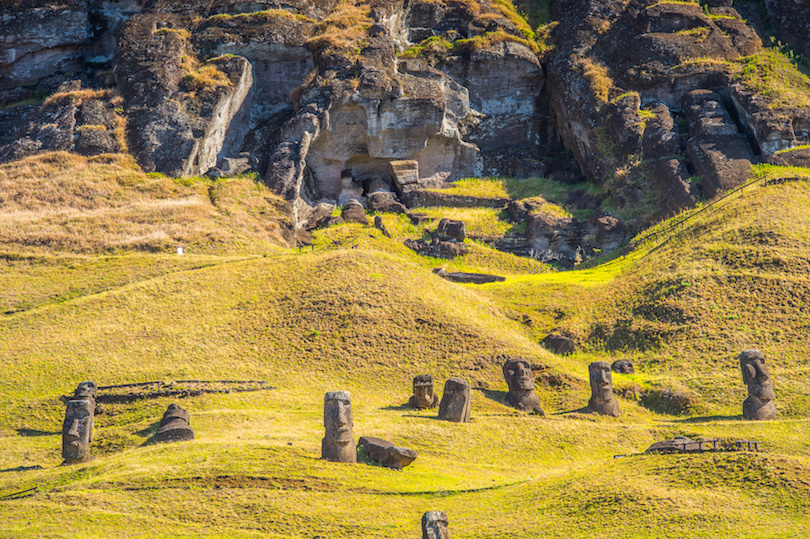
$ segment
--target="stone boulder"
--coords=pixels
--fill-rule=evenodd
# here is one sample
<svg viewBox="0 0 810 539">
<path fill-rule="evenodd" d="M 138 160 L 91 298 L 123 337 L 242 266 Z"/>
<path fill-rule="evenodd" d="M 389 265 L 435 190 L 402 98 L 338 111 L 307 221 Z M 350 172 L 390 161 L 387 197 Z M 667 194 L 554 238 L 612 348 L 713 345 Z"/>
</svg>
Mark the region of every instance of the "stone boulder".
<svg viewBox="0 0 810 539">
<path fill-rule="evenodd" d="M 364 225 L 368 225 L 369 222 L 364 209 L 361 203 L 355 199 L 352 199 L 345 204 L 342 209 L 341 216 L 346 223 L 355 223 Z"/>
<path fill-rule="evenodd" d="M 361 436 L 358 441 L 357 447 L 363 449 L 370 460 L 378 463 L 382 466 L 394 469 L 400 470 L 409 465 L 416 459 L 418 455 L 417 451 L 396 446 L 391 442 L 379 438 L 366 436 Z"/>
<path fill-rule="evenodd" d="M 407 208 L 402 203 L 398 201 L 392 192 L 376 191 L 366 196 L 366 205 L 370 212 L 392 213 L 403 214 L 407 212 Z"/>
<path fill-rule="evenodd" d="M 551 333 L 543 339 L 542 344 L 545 348 L 558 355 L 566 356 L 572 354 L 575 349 L 575 342 L 570 338 L 561 334 Z"/>
<path fill-rule="evenodd" d="M 429 256 L 437 258 L 452 259 L 456 257 L 465 255 L 469 252 L 469 248 L 465 244 L 452 241 L 441 241 L 437 238 L 432 238 L 430 242 L 423 240 L 413 240 L 409 239 L 404 241 L 405 246 L 415 251 L 419 254 L 425 256 Z"/>
<path fill-rule="evenodd" d="M 628 359 L 622 359 L 614 361 L 611 365 L 611 370 L 614 372 L 624 374 L 634 374 L 635 372 L 634 365 L 632 361 Z"/>
<path fill-rule="evenodd" d="M 459 220 L 453 220 L 446 218 L 440 220 L 437 229 L 437 233 L 440 239 L 445 241 L 452 240 L 462 242 L 466 239 L 466 226 L 464 222 Z"/>
<path fill-rule="evenodd" d="M 176 404 L 170 404 L 162 418 L 157 432 L 155 438 L 155 442 L 172 442 L 194 440 L 194 431 L 190 426 L 190 413 Z"/>
</svg>

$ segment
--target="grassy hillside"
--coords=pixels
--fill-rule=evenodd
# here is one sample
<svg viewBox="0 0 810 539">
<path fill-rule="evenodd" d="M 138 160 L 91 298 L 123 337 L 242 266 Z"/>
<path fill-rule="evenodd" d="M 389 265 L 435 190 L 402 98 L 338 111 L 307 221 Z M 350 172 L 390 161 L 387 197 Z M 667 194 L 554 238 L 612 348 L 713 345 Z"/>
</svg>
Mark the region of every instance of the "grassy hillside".
<svg viewBox="0 0 810 539">
<path fill-rule="evenodd" d="M 5 404 L 0 419 L 0 537 L 51 536 L 417 538 L 423 511 L 446 510 L 454 537 L 728 537 L 801 537 L 810 535 L 810 371 L 803 347 L 810 183 L 798 181 L 754 189 L 626 257 L 595 268 L 564 273 L 470 242 L 471 253 L 452 262 L 421 258 L 401 245 L 404 238 L 425 233 L 398 215 L 383 215 L 391 240 L 372 227 L 342 225 L 316 233 L 314 247 L 299 251 L 281 247 L 279 205 L 250 179 L 190 183 L 148 177 L 122 163 L 81 162 L 45 171 L 37 160 L 2 168 L 4 209 L 19 199 L 5 194 L 27 182 L 48 186 L 58 177 L 66 193 L 99 182 L 110 187 L 101 212 L 74 209 L 81 231 L 68 241 L 35 243 L 30 236 L 67 237 L 67 208 L 51 220 L 40 214 L 25 234 L 4 233 L 0 283 L 0 390 Z M 195 441 L 155 446 L 150 441 L 170 398 L 109 405 L 96 419 L 91 464 L 60 468 L 61 396 L 88 378 L 102 385 L 158 380 L 207 379 L 267 380 L 277 390 L 187 397 L 178 402 L 192 413 Z M 352 392 L 355 437 L 373 434 L 420 452 L 414 464 L 400 472 L 366 464 L 348 465 L 320 461 L 323 393 L 338 388 Z M 473 384 L 473 423 L 457 425 L 436 420 L 436 412 L 407 408 L 413 375 L 432 372 L 439 392 L 446 377 L 461 374 Z M 778 421 L 746 422 L 738 416 L 745 393 L 735 361 L 739 349 L 760 346 L 770 361 L 780 414 Z M 618 420 L 581 413 L 588 399 L 587 364 L 627 356 L 637 360 L 638 375 L 613 375 L 623 413 Z M 762 440 L 764 452 L 612 458 L 641 452 L 655 441 L 678 435 Z M 537 366 L 538 393 L 548 416 L 527 416 L 507 407 L 500 365 L 505 355 L 524 356 Z M 167 230 L 167 220 L 179 224 L 165 244 L 115 243 L 86 232 L 106 228 L 107 218 L 122 224 L 116 230 Z M 175 213 L 164 219 L 143 210 L 141 197 L 154 201 L 165 188 L 168 198 L 190 198 L 198 208 L 184 226 Z M 507 281 L 479 287 L 448 283 L 430 272 L 440 264 L 452 269 L 493 271 L 507 276 Z M 688 393 L 693 405 L 679 416 L 657 411 L 639 396 L 656 388 Z M 547 353 L 537 343 L 552 328 L 575 334 L 583 350 L 567 358 Z M 227 211 L 205 193 L 232 192 Z M 34 496 L 4 501 L 3 496 L 37 486 Z M 217 239 L 205 242 L 190 225 L 208 228 Z M 111 166 L 92 179 L 82 179 L 83 170 Z M 27 211 L 34 211 L 38 189 L 31 188 Z M 172 254 L 180 238 L 191 254 Z"/>
</svg>

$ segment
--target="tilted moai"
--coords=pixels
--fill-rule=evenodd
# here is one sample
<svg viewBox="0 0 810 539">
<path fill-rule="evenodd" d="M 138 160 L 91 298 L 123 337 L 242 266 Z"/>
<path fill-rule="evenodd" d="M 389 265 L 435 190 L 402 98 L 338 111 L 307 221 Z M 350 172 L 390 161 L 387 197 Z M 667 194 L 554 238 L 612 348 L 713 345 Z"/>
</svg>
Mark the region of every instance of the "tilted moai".
<svg viewBox="0 0 810 539">
<path fill-rule="evenodd" d="M 620 414 L 619 404 L 613 392 L 613 387 L 611 367 L 609 363 L 605 361 L 597 361 L 589 365 L 589 373 L 590 385 L 592 394 L 588 404 L 589 411 L 603 415 L 618 417 Z"/>
<path fill-rule="evenodd" d="M 442 511 L 429 511 L 424 513 L 422 519 L 422 539 L 450 539 L 450 533 L 448 527 L 448 518 L 446 513 Z"/>
<path fill-rule="evenodd" d="M 333 462 L 356 463 L 356 450 L 353 440 L 353 418 L 349 391 L 333 391 L 325 394 L 324 403 L 324 419 L 325 435 L 322 441 L 322 458 Z"/>
<path fill-rule="evenodd" d="M 176 404 L 170 404 L 162 418 L 157 432 L 155 438 L 155 442 L 172 442 L 194 440 L 194 432 L 190 425 L 190 413 Z"/>
<path fill-rule="evenodd" d="M 72 399 L 68 401 L 62 431 L 62 456 L 64 460 L 63 465 L 76 464 L 92 460 L 89 450 L 89 445 L 92 440 L 92 433 L 94 424 L 95 402 L 95 382 L 83 382 L 76 390 Z"/>
<path fill-rule="evenodd" d="M 758 350 L 746 350 L 739 355 L 739 359 L 744 382 L 748 389 L 748 397 L 743 403 L 743 417 L 748 420 L 768 420 L 773 419 L 778 415 L 774 401 L 775 396 L 771 379 L 766 366 L 764 354 Z"/>
<path fill-rule="evenodd" d="M 445 383 L 443 395 L 440 402 L 438 415 L 439 419 L 455 422 L 470 422 L 471 396 L 470 387 L 467 381 L 459 377 L 452 377 Z"/>
<path fill-rule="evenodd" d="M 507 400 L 510 405 L 521 411 L 537 414 L 543 416 L 545 415 L 538 397 L 534 392 L 534 380 L 530 364 L 525 359 L 508 359 L 503 366 L 503 373 L 509 390 L 507 394 Z"/>
<path fill-rule="evenodd" d="M 416 376 L 413 380 L 413 394 L 409 400 L 409 404 L 413 407 L 419 409 L 431 409 L 436 407 L 439 402 L 439 398 L 434 392 L 433 378 L 429 373 Z"/>
</svg>

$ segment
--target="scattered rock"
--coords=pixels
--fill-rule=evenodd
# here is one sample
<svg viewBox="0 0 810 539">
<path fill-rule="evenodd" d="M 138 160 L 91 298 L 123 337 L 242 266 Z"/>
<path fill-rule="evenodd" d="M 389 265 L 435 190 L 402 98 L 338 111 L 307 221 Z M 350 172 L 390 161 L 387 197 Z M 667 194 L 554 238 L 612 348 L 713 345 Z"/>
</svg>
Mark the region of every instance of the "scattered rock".
<svg viewBox="0 0 810 539">
<path fill-rule="evenodd" d="M 406 208 L 402 203 L 398 201 L 393 193 L 382 191 L 376 191 L 366 196 L 366 204 L 370 212 L 392 213 L 403 214 L 407 212 Z"/>
<path fill-rule="evenodd" d="M 466 226 L 464 222 L 459 220 L 453 220 L 446 218 L 442 218 L 438 224 L 437 233 L 441 240 L 454 240 L 462 243 L 466 238 Z"/>
<path fill-rule="evenodd" d="M 384 224 L 381 216 L 378 215 L 374 217 L 374 226 L 382 232 L 385 237 L 391 238 L 391 236 Z"/>
<path fill-rule="evenodd" d="M 572 354 L 576 348 L 574 342 L 571 338 L 558 334 L 550 334 L 542 340 L 543 346 L 555 354 L 564 356 Z"/>
<path fill-rule="evenodd" d="M 450 259 L 467 254 L 469 250 L 465 244 L 452 241 L 441 241 L 437 238 L 433 238 L 430 242 L 423 240 L 411 240 L 409 239 L 404 241 L 405 246 L 424 256 L 429 256 L 439 258 Z"/>
<path fill-rule="evenodd" d="M 368 457 L 373 461 L 385 467 L 400 470 L 409 465 L 417 458 L 418 453 L 414 450 L 398 447 L 391 442 L 375 437 L 363 436 L 359 438 L 357 447 L 363 449 Z"/>
<path fill-rule="evenodd" d="M 343 207 L 341 216 L 345 223 L 355 223 L 365 225 L 369 224 L 365 211 L 362 205 L 359 201 L 352 199 L 347 202 Z"/>
<path fill-rule="evenodd" d="M 611 371 L 622 374 L 635 374 L 634 365 L 632 360 L 626 359 L 615 360 L 611 365 Z"/>
</svg>

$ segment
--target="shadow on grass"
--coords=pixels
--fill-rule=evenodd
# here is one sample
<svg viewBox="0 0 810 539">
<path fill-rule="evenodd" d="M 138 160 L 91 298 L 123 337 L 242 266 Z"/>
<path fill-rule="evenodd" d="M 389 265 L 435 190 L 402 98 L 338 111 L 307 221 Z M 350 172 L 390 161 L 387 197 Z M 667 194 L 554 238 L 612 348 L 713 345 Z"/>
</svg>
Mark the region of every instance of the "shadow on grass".
<svg viewBox="0 0 810 539">
<path fill-rule="evenodd" d="M 678 423 L 707 423 L 717 421 L 743 421 L 744 419 L 742 415 L 727 416 L 721 415 L 715 415 L 711 416 L 694 417 L 679 419 L 674 419 L 670 421 Z"/>
<path fill-rule="evenodd" d="M 506 399 L 507 392 L 498 390 L 492 390 L 480 388 L 474 388 L 474 390 L 478 391 L 483 394 L 486 398 L 504 405 L 508 406 Z"/>
<path fill-rule="evenodd" d="M 407 402 L 400 405 L 390 405 L 380 408 L 380 410 L 394 411 L 417 410 Z"/>
<path fill-rule="evenodd" d="M 13 468 L 6 469 L 0 470 L 0 473 L 13 472 L 22 472 L 27 471 L 40 470 L 44 468 L 38 464 L 33 466 L 20 466 Z"/>
<path fill-rule="evenodd" d="M 587 406 L 576 409 L 574 409 L 565 411 L 555 412 L 550 415 L 555 415 L 578 414 L 591 414 Z"/>
<path fill-rule="evenodd" d="M 146 428 L 139 431 L 133 433 L 134 435 L 145 438 L 147 439 L 142 443 L 140 447 L 143 447 L 156 444 L 154 438 L 160 425 L 160 421 L 156 421 Z"/>
<path fill-rule="evenodd" d="M 49 436 L 56 435 L 60 435 L 62 431 L 57 431 L 55 432 L 21 428 L 17 430 L 18 435 L 26 437 Z"/>
</svg>

